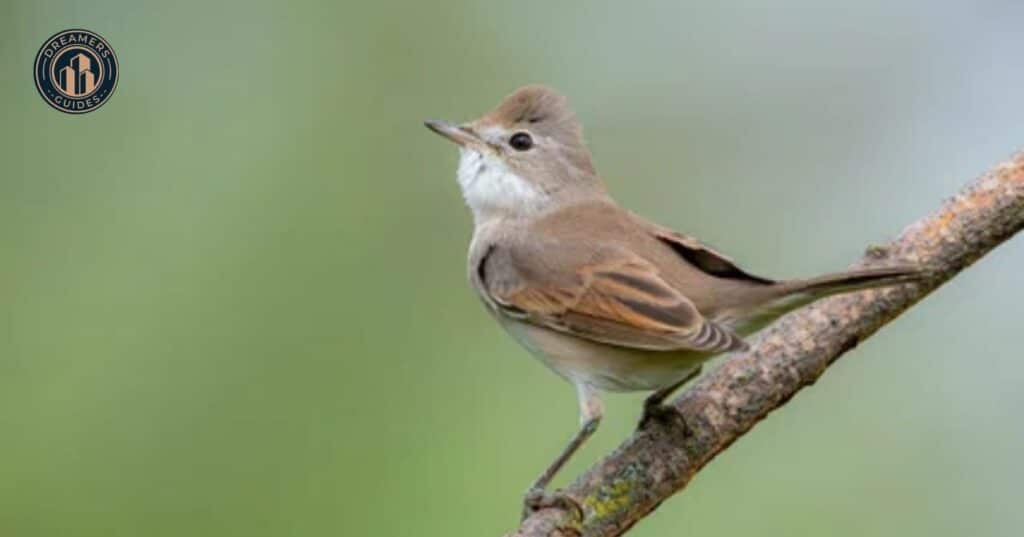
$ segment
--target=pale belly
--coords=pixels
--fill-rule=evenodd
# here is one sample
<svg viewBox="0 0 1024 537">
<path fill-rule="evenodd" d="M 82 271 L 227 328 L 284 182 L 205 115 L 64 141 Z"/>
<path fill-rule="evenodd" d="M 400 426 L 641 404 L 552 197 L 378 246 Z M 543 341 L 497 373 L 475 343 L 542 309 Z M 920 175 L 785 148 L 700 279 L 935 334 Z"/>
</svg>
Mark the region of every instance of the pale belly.
<svg viewBox="0 0 1024 537">
<path fill-rule="evenodd" d="M 572 383 L 582 383 L 604 391 L 652 391 L 669 385 L 683 378 L 696 367 L 714 355 L 691 351 L 651 351 L 623 348 L 590 341 L 503 317 L 500 321 L 509 333 L 535 356 L 556 373 Z"/>
</svg>

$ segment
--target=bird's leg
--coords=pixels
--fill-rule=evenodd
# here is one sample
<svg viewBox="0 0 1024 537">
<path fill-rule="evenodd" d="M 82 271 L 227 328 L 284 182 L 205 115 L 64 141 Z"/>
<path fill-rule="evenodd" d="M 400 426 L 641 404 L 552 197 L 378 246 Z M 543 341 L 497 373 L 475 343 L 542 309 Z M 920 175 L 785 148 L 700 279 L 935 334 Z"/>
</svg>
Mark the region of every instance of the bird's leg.
<svg viewBox="0 0 1024 537">
<path fill-rule="evenodd" d="M 692 379 L 699 375 L 702 369 L 702 365 L 697 365 L 689 371 L 679 380 L 671 384 L 656 391 L 647 398 L 644 403 L 643 413 L 639 425 L 642 428 L 649 420 L 662 420 L 676 416 L 679 413 L 672 407 L 664 404 L 664 402 L 672 393 Z"/>
<path fill-rule="evenodd" d="M 577 502 L 568 496 L 559 492 L 548 493 L 544 490 L 557 473 L 573 455 L 596 430 L 603 414 L 603 403 L 595 391 L 587 385 L 580 383 L 576 385 L 580 409 L 580 428 L 565 448 L 534 482 L 525 495 L 523 517 L 524 519 L 536 510 L 546 507 L 557 506 L 576 511 L 580 519 L 583 514 L 582 509 Z"/>
</svg>

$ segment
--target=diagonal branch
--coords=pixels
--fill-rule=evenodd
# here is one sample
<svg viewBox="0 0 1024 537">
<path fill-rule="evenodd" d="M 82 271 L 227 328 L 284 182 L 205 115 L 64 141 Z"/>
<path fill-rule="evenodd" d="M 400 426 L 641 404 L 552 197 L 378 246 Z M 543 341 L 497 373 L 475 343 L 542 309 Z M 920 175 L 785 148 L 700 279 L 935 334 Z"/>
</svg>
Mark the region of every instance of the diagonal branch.
<svg viewBox="0 0 1024 537">
<path fill-rule="evenodd" d="M 586 536 L 620 536 L 670 496 L 682 489 L 701 468 L 766 416 L 820 376 L 833 361 L 1024 227 L 1024 151 L 964 187 L 935 213 L 909 226 L 898 239 L 883 247 L 870 247 L 858 266 L 881 266 L 903 261 L 931 267 L 935 272 L 928 282 L 886 289 L 867 291 L 829 298 L 787 315 L 762 333 L 750 351 L 731 356 L 672 403 L 680 414 L 673 421 L 649 421 L 606 458 L 596 464 L 563 491 L 582 505 L 584 515 L 558 508 L 545 508 L 529 516 L 511 537 Z"/>
</svg>

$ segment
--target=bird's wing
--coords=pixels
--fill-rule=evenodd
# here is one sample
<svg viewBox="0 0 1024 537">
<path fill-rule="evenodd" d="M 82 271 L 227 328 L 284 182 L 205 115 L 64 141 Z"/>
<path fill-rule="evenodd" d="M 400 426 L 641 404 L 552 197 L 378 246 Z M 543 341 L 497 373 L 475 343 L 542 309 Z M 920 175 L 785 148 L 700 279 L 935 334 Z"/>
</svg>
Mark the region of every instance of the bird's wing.
<svg viewBox="0 0 1024 537">
<path fill-rule="evenodd" d="M 732 259 L 704 244 L 695 238 L 649 222 L 645 221 L 646 226 L 655 237 L 671 248 L 681 257 L 697 268 L 707 274 L 720 278 L 745 281 L 756 284 L 764 284 L 768 285 L 777 283 L 773 280 L 754 275 L 738 267 Z"/>
<path fill-rule="evenodd" d="M 736 334 L 704 317 L 690 300 L 663 280 L 653 265 L 621 247 L 581 248 L 563 244 L 541 248 L 526 246 L 495 246 L 482 261 L 478 268 L 479 280 L 488 301 L 509 316 L 579 337 L 617 346 L 654 350 L 689 350 L 719 352 L 743 349 L 747 345 Z"/>
</svg>

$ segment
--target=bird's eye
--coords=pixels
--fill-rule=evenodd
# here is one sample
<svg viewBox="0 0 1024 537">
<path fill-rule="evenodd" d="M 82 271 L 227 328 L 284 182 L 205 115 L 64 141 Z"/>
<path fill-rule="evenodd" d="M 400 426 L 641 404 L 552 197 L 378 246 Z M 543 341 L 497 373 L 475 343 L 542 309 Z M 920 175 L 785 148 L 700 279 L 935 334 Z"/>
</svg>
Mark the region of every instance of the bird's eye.
<svg viewBox="0 0 1024 537">
<path fill-rule="evenodd" d="M 509 140 L 509 145 L 519 151 L 525 151 L 530 149 L 533 145 L 532 137 L 527 132 L 518 132 L 511 136 Z"/>
</svg>

